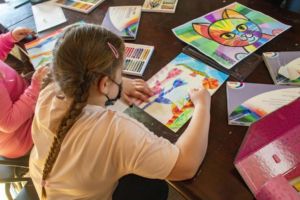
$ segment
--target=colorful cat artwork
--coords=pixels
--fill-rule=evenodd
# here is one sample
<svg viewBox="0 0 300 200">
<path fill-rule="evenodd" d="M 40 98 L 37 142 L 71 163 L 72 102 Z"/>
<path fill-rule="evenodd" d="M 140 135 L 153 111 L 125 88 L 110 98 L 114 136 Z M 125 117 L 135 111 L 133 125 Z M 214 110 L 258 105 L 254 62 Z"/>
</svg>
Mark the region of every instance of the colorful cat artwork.
<svg viewBox="0 0 300 200">
<path fill-rule="evenodd" d="M 234 3 L 226 7 L 194 20 L 176 28 L 173 31 L 177 37 L 191 45 L 215 60 L 225 67 L 230 68 L 276 36 L 290 27 L 279 22 L 274 19 L 256 11 L 250 9 L 238 3 Z"/>
</svg>

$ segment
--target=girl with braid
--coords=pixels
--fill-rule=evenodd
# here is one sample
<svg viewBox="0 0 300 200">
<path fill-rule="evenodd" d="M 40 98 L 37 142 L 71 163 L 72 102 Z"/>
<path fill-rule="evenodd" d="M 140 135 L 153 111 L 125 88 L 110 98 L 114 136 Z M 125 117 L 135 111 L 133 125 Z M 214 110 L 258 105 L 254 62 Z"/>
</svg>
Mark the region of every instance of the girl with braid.
<svg viewBox="0 0 300 200">
<path fill-rule="evenodd" d="M 140 80 L 133 80 L 122 78 L 122 70 L 126 60 L 124 42 L 119 36 L 99 26 L 90 24 L 75 24 L 65 28 L 58 39 L 53 52 L 52 71 L 40 94 L 32 127 L 34 145 L 30 158 L 30 173 L 36 189 L 41 199 L 57 200 L 86 199 L 94 200 L 105 199 L 123 200 L 148 199 L 154 200 L 167 199 L 168 193 L 168 188 L 164 179 L 173 180 L 184 180 L 194 176 L 206 153 L 210 114 L 210 96 L 207 90 L 201 87 L 190 89 L 189 94 L 195 106 L 195 113 L 188 127 L 179 139 L 175 145 L 162 137 L 158 137 L 151 132 L 142 124 L 123 113 L 107 110 L 106 107 L 121 97 L 125 99 L 129 96 L 133 96 L 147 100 L 146 96 L 152 93 L 144 81 Z"/>
</svg>

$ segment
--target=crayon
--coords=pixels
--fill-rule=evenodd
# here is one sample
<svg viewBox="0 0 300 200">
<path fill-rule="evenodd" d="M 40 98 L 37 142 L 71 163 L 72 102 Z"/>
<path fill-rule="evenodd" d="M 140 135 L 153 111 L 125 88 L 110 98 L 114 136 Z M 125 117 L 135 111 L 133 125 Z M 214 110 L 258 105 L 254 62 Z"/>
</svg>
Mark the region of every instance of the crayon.
<svg viewBox="0 0 300 200">
<path fill-rule="evenodd" d="M 137 69 L 138 69 L 140 65 L 140 61 L 137 61 L 137 63 L 135 67 L 134 66 L 133 71 L 137 71 Z"/>
<path fill-rule="evenodd" d="M 139 62 L 141 61 L 136 61 L 136 64 L 132 70 L 132 71 L 136 71 L 136 70 L 139 65 Z"/>
<path fill-rule="evenodd" d="M 138 59 L 140 59 L 141 55 L 144 50 L 145 49 L 140 49 L 139 56 L 138 54 Z"/>
<path fill-rule="evenodd" d="M 134 71 L 137 65 L 138 65 L 138 61 L 135 61 L 134 65 L 132 66 L 131 71 Z"/>
<path fill-rule="evenodd" d="M 129 71 L 131 71 L 131 69 L 133 66 L 135 62 L 136 61 L 132 61 L 132 63 L 131 61 L 127 69 Z"/>
<path fill-rule="evenodd" d="M 131 48 L 129 46 L 126 51 L 126 57 L 128 57 L 129 53 L 131 50 Z"/>
<path fill-rule="evenodd" d="M 131 59 L 127 66 L 125 70 L 129 70 L 128 69 L 131 65 L 131 64 L 133 61 Z"/>
<path fill-rule="evenodd" d="M 145 60 L 145 55 L 146 55 L 148 50 L 146 49 L 143 53 L 142 57 L 140 58 L 144 60 Z"/>
<path fill-rule="evenodd" d="M 137 71 L 138 72 L 140 72 L 144 64 L 144 62 L 141 62 L 139 67 Z"/>
<path fill-rule="evenodd" d="M 145 56 L 145 60 L 147 58 L 150 52 L 149 50 L 148 50 Z"/>
<path fill-rule="evenodd" d="M 141 56 L 141 59 L 143 59 L 145 54 L 147 50 L 145 49 L 144 49 Z"/>
<path fill-rule="evenodd" d="M 139 49 L 135 49 L 135 51 L 132 57 L 133 58 L 135 58 L 137 54 L 138 50 Z"/>
<path fill-rule="evenodd" d="M 138 59 L 139 59 L 141 51 L 143 50 L 141 49 L 139 49 L 137 54 L 136 57 Z"/>
<path fill-rule="evenodd" d="M 133 48 L 130 48 L 129 52 L 128 53 L 128 57 L 131 57 L 132 51 L 133 53 Z"/>
<path fill-rule="evenodd" d="M 135 58 L 138 58 L 139 54 L 141 49 L 137 49 L 137 54 L 136 52 Z"/>
<path fill-rule="evenodd" d="M 125 47 L 126 58 L 127 56 L 128 58 L 128 55 L 129 47 Z"/>
</svg>

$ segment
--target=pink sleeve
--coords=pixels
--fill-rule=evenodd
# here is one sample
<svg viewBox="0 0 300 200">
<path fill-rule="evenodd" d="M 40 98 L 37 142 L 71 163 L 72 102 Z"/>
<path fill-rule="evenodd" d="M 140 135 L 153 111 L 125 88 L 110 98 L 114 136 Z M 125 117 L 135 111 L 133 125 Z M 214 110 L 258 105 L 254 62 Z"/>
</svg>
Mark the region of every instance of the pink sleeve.
<svg viewBox="0 0 300 200">
<path fill-rule="evenodd" d="M 4 61 L 6 58 L 8 54 L 14 46 L 14 43 L 17 42 L 12 36 L 11 32 L 13 31 L 10 31 L 10 32 L 3 34 L 0 35 L 0 60 Z"/>
<path fill-rule="evenodd" d="M 31 85 L 28 87 L 16 102 L 12 103 L 9 94 L 6 89 L 5 85 L 2 78 L 0 78 L 0 111 L 1 109 L 0 116 L 0 130 L 3 132 L 9 133 L 13 132 L 18 129 L 21 125 L 33 115 L 38 97 L 40 89 L 41 84 L 34 79 L 32 79 Z"/>
</svg>

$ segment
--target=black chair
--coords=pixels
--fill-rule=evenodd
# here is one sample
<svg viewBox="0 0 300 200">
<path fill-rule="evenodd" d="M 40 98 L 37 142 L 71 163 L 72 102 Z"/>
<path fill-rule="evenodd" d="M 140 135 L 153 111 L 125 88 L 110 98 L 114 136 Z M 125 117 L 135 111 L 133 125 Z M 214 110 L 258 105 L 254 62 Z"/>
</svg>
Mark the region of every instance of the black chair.
<svg viewBox="0 0 300 200">
<path fill-rule="evenodd" d="M 5 158 L 1 156 L 0 157 L 0 183 L 5 183 L 5 192 L 8 199 L 9 200 L 13 200 L 12 195 L 11 197 L 10 189 L 11 183 L 17 183 L 19 187 L 21 190 L 15 199 L 16 200 L 39 200 L 39 198 L 32 182 L 31 178 L 23 178 L 21 177 L 25 175 L 24 172 L 28 171 L 29 161 L 29 156 L 25 156 L 20 158 L 14 159 Z M 21 186 L 20 182 L 27 182 L 24 187 Z M 24 169 L 26 170 L 21 170 Z"/>
</svg>

